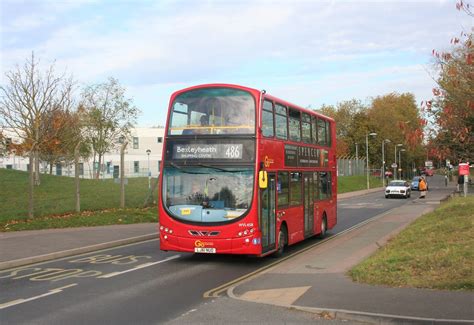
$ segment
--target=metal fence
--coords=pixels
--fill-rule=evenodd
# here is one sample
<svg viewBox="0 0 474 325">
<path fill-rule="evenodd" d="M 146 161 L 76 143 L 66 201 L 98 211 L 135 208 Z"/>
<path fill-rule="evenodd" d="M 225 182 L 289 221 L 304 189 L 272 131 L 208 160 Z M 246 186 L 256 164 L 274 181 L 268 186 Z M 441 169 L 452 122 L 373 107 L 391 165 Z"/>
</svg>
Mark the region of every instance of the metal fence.
<svg viewBox="0 0 474 325">
<path fill-rule="evenodd" d="M 337 161 L 338 176 L 348 176 L 361 175 L 365 175 L 366 171 L 365 167 L 366 163 L 365 159 L 358 158 L 354 157 L 349 157 L 347 158 L 338 158 Z"/>
<path fill-rule="evenodd" d="M 126 178 L 146 177 L 148 176 L 157 177 L 159 173 L 159 168 L 161 161 L 157 160 L 137 160 L 131 161 L 129 160 L 124 162 L 124 174 Z M 40 173 L 44 174 L 48 174 L 51 172 L 52 175 L 74 177 L 75 173 L 74 165 L 72 164 L 59 163 L 52 166 L 51 170 L 49 165 L 43 162 L 40 165 Z M 119 178 L 120 172 L 120 162 L 107 161 L 101 165 L 100 168 L 99 178 L 104 179 Z M 80 178 L 91 179 L 95 178 L 96 173 L 99 166 L 91 161 L 88 161 L 79 163 L 79 174 Z M 4 163 L 0 161 L 0 168 L 12 169 L 16 170 L 25 171 L 29 171 L 29 165 L 27 159 L 17 159 L 17 161 Z"/>
</svg>

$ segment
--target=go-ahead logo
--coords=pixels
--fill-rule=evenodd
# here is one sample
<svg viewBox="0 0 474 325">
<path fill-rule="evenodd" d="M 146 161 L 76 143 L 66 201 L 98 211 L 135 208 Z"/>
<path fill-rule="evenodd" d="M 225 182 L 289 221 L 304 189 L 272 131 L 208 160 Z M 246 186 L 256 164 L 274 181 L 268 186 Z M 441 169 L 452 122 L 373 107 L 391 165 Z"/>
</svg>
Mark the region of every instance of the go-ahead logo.
<svg viewBox="0 0 474 325">
<path fill-rule="evenodd" d="M 208 246 L 213 246 L 214 243 L 210 242 L 204 242 L 200 240 L 196 240 L 195 243 L 195 247 L 199 247 L 202 248 Z"/>
</svg>

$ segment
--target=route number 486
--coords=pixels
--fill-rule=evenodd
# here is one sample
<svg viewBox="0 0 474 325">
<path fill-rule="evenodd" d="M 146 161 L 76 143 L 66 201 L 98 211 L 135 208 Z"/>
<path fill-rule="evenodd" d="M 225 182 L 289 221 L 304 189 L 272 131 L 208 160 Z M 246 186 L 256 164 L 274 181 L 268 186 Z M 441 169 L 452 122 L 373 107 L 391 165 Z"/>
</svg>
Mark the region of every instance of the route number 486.
<svg viewBox="0 0 474 325">
<path fill-rule="evenodd" d="M 241 152 L 239 146 L 229 146 L 226 151 L 225 154 L 227 158 L 240 158 L 241 156 Z"/>
</svg>

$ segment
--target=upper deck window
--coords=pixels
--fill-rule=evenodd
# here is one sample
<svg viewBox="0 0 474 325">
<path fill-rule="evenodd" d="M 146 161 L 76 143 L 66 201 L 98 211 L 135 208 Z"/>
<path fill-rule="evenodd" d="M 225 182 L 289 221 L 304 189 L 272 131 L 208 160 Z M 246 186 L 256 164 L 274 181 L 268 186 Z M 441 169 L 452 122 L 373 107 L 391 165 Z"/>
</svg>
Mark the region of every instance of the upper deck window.
<svg viewBox="0 0 474 325">
<path fill-rule="evenodd" d="M 301 129 L 300 112 L 296 110 L 290 109 L 289 114 L 290 118 L 289 120 L 290 140 L 295 141 L 301 141 Z"/>
<path fill-rule="evenodd" d="M 251 94 L 242 90 L 230 88 L 204 88 L 189 91 L 181 94 L 176 97 L 172 105 L 168 134 L 171 135 L 185 135 L 202 134 L 206 135 L 223 134 L 255 134 L 255 101 Z"/>
<path fill-rule="evenodd" d="M 311 138 L 311 119 L 310 115 L 306 113 L 302 113 L 302 136 L 303 142 L 307 143 L 311 143 L 312 139 Z"/>
<path fill-rule="evenodd" d="M 325 146 L 329 143 L 328 142 L 326 138 L 327 134 L 326 125 L 327 124 L 325 120 L 321 119 L 319 119 L 317 120 L 318 128 L 318 144 L 321 145 Z"/>
<path fill-rule="evenodd" d="M 273 137 L 274 135 L 274 129 L 273 108 L 273 104 L 271 101 L 265 100 L 263 104 L 262 119 L 262 132 L 263 136 L 268 137 Z"/>
<path fill-rule="evenodd" d="M 287 108 L 284 106 L 277 104 L 275 106 L 275 110 L 276 116 L 275 114 L 276 128 L 276 136 L 278 139 L 282 139 L 286 140 L 288 137 L 287 113 Z"/>
</svg>

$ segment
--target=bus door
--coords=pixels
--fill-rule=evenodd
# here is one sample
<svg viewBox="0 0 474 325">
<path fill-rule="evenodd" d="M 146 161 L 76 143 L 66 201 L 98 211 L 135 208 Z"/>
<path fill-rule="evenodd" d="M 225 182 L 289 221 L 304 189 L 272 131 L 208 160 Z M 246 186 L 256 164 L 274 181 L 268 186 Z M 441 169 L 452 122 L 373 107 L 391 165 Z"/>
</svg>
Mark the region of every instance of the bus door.
<svg viewBox="0 0 474 325">
<path fill-rule="evenodd" d="M 268 173 L 268 185 L 266 189 L 260 189 L 260 211 L 259 224 L 262 235 L 262 253 L 264 253 L 275 248 L 276 226 L 276 218 L 275 214 L 276 204 L 276 194 L 275 173 Z"/>
<path fill-rule="evenodd" d="M 304 237 L 308 237 L 314 234 L 314 198 L 313 191 L 314 187 L 313 180 L 313 173 L 303 173 L 304 185 Z"/>
</svg>

